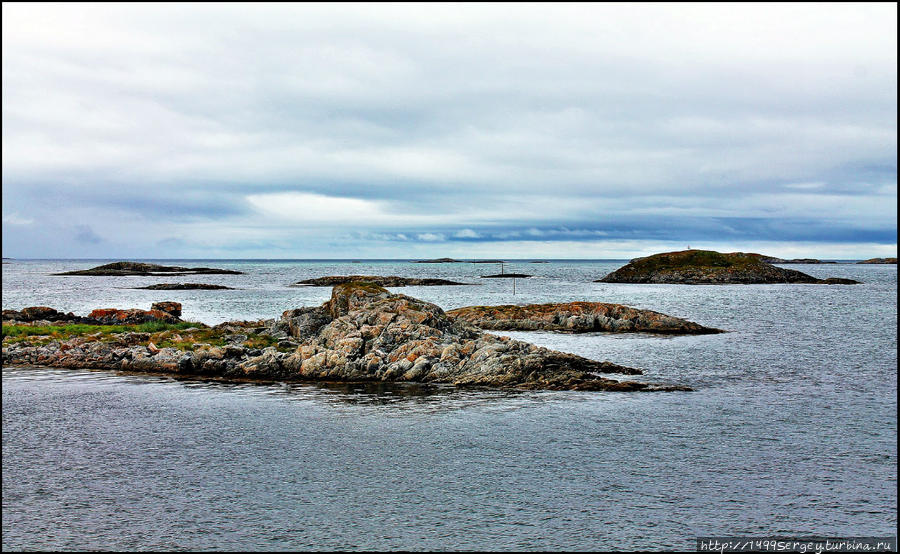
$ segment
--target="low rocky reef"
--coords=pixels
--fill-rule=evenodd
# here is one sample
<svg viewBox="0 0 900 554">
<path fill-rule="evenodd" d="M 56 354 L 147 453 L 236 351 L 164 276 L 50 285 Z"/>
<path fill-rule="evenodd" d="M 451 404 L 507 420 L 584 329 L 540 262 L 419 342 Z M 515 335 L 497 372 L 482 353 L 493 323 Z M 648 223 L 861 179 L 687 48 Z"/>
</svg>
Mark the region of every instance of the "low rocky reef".
<svg viewBox="0 0 900 554">
<path fill-rule="evenodd" d="M 481 278 L 528 278 L 533 276 L 529 274 L 519 273 L 503 273 L 499 274 L 480 275 Z"/>
<path fill-rule="evenodd" d="M 658 391 L 691 390 L 686 386 L 653 384 L 606 378 L 603 374 L 641 374 L 640 370 L 589 359 L 485 333 L 447 316 L 438 306 L 408 296 L 392 293 L 372 283 L 353 283 L 335 286 L 330 300 L 320 306 L 288 310 L 278 319 L 249 322 L 229 322 L 211 328 L 190 322 L 160 323 L 146 332 L 123 325 L 82 329 L 78 326 L 56 325 L 3 325 L 3 364 L 26 364 L 57 367 L 106 369 L 240 380 L 330 382 L 412 382 L 526 389 L 609 391 Z"/>
<path fill-rule="evenodd" d="M 355 282 L 369 282 L 384 287 L 429 286 L 469 285 L 470 284 L 435 278 L 410 278 L 395 276 L 373 276 L 351 275 L 349 276 L 329 276 L 304 280 L 295 283 L 289 286 L 332 286 Z"/>
<path fill-rule="evenodd" d="M 722 330 L 703 326 L 690 321 L 649 310 L 641 310 L 618 304 L 591 302 L 573 302 L 542 304 L 489 306 L 475 306 L 456 309 L 446 312 L 449 317 L 486 330 L 553 331 L 571 333 L 595 332 L 677 334 L 710 334 L 727 332 Z"/>
<path fill-rule="evenodd" d="M 220 285 L 197 283 L 163 283 L 161 284 L 156 284 L 143 287 L 136 287 L 137 290 L 235 290 L 231 287 Z"/>
<path fill-rule="evenodd" d="M 451 258 L 436 258 L 438 259 L 420 260 L 415 261 L 412 263 L 464 263 L 464 261 Z"/>
<path fill-rule="evenodd" d="M 129 325 L 156 322 L 174 323 L 180 321 L 182 307 L 180 303 L 167 301 L 153 303 L 150 310 L 105 308 L 93 310 L 88 316 L 78 316 L 71 312 L 64 313 L 49 307 L 27 307 L 20 311 L 12 310 L 2 310 L 2 324 L 19 325 L 81 324 L 92 325 Z"/>
<path fill-rule="evenodd" d="M 678 284 L 757 284 L 780 283 L 843 284 L 859 284 L 853 279 L 836 278 L 819 279 L 798 271 L 774 266 L 761 260 L 759 254 L 735 253 L 723 253 L 701 250 L 687 250 L 685 251 L 663 253 L 635 259 L 625 266 L 596 281 L 608 283 L 655 283 Z"/>
<path fill-rule="evenodd" d="M 166 266 L 148 263 L 132 262 L 115 262 L 84 270 L 78 270 L 54 274 L 61 276 L 157 276 L 161 275 L 170 276 L 178 276 L 202 274 L 243 274 L 239 271 L 201 267 L 190 268 L 177 266 Z"/>
<path fill-rule="evenodd" d="M 895 257 L 891 258 L 874 258 L 856 262 L 858 264 L 897 264 L 899 260 Z"/>
</svg>

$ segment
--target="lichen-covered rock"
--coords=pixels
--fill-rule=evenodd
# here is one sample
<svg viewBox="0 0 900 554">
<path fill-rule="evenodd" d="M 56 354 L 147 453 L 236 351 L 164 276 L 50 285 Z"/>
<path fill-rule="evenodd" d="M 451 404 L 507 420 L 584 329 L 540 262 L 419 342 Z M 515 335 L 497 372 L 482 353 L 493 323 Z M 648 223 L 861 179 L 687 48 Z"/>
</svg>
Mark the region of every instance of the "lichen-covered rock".
<svg viewBox="0 0 900 554">
<path fill-rule="evenodd" d="M 656 283 L 679 284 L 741 284 L 796 283 L 826 284 L 825 280 L 816 278 L 798 271 L 777 267 L 765 262 L 760 254 L 750 254 L 738 252 L 725 254 L 713 251 L 697 250 L 687 250 L 658 254 L 633 260 L 625 266 L 596 281 L 610 283 Z M 845 279 L 838 283 L 834 281 L 828 284 L 857 284 L 857 281 Z"/>
<path fill-rule="evenodd" d="M 157 309 L 146 310 L 134 309 L 122 309 L 108 308 L 106 309 L 96 309 L 92 311 L 88 317 L 91 321 L 103 325 L 132 324 L 137 324 L 156 321 L 172 323 L 180 321 L 178 317 L 168 312 Z"/>
<path fill-rule="evenodd" d="M 686 390 L 686 387 L 653 385 L 631 381 L 618 381 L 602 376 L 609 373 L 640 374 L 640 370 L 551 350 L 504 337 L 487 334 L 447 316 L 439 306 L 390 291 L 370 283 L 352 283 L 334 287 L 330 300 L 319 307 L 285 311 L 280 321 L 234 322 L 194 331 L 203 340 L 215 341 L 217 345 L 191 341 L 189 351 L 167 346 L 165 342 L 183 344 L 192 333 L 189 329 L 159 333 L 123 333 L 101 340 L 101 334 L 77 337 L 64 341 L 35 338 L 35 342 L 3 342 L 3 363 L 48 365 L 62 367 L 94 368 L 259 380 L 328 381 L 410 381 L 475 386 L 584 390 Z M 279 350 L 284 342 L 298 345 L 291 351 Z M 279 339 L 279 333 L 292 338 Z M 109 316 L 118 319 L 120 314 L 114 313 Z"/>
<path fill-rule="evenodd" d="M 166 301 L 164 302 L 156 302 L 151 305 L 151 310 L 157 310 L 168 313 L 176 318 L 180 318 L 182 311 L 182 306 L 179 302 Z"/>
<path fill-rule="evenodd" d="M 593 302 L 573 302 L 567 303 L 489 306 L 475 306 L 455 309 L 446 313 L 449 317 L 483 329 L 492 330 L 554 331 L 575 333 L 592 332 L 639 332 L 669 334 L 707 334 L 725 332 L 719 329 L 710 328 L 679 318 L 653 311 L 637 309 L 617 304 Z"/>
</svg>

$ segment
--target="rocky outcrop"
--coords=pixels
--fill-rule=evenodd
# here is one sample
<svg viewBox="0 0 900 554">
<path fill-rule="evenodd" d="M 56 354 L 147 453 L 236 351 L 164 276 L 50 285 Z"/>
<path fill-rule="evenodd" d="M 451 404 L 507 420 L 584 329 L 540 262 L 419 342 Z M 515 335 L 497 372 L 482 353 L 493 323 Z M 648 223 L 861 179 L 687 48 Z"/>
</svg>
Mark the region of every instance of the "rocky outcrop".
<svg viewBox="0 0 900 554">
<path fill-rule="evenodd" d="M 191 268 L 176 266 L 166 266 L 154 264 L 134 262 L 115 262 L 89 269 L 72 271 L 54 274 L 68 276 L 156 276 L 160 275 L 173 276 L 178 276 L 202 274 L 243 274 L 239 271 L 200 267 Z"/>
<path fill-rule="evenodd" d="M 610 379 L 602 374 L 640 374 L 640 370 L 560 352 L 503 337 L 487 334 L 447 316 L 437 305 L 394 293 L 372 283 L 351 283 L 334 287 L 330 301 L 318 307 L 286 311 L 278 321 L 225 324 L 212 329 L 178 330 L 177 340 L 168 330 L 158 334 L 126 333 L 105 341 L 93 335 L 64 341 L 15 341 L 4 336 L 3 364 L 32 364 L 65 367 L 83 367 L 254 380 L 377 382 L 407 381 L 504 388 L 629 391 L 685 390 L 689 388 Z M 189 343 L 185 348 L 161 346 L 170 342 L 184 345 L 189 330 L 199 339 L 218 344 Z M 277 341 L 279 346 L 255 347 Z"/>
<path fill-rule="evenodd" d="M 479 276 L 482 278 L 527 278 L 533 276 L 529 274 L 517 273 L 502 273 L 500 274 L 495 274 L 485 275 Z"/>
<path fill-rule="evenodd" d="M 470 283 L 463 283 L 435 278 L 410 278 L 395 276 L 377 276 L 352 275 L 348 276 L 329 276 L 299 281 L 290 286 L 332 286 L 355 282 L 369 282 L 384 287 L 427 286 L 466 285 Z"/>
<path fill-rule="evenodd" d="M 898 259 L 895 257 L 893 258 L 874 258 L 861 261 L 857 262 L 857 264 L 897 264 Z"/>
<path fill-rule="evenodd" d="M 78 324 L 101 325 L 130 325 L 157 321 L 169 323 L 180 322 L 181 304 L 176 302 L 159 302 L 153 304 L 150 310 L 105 308 L 93 310 L 88 316 L 78 316 L 71 312 L 64 313 L 48 307 L 27 307 L 20 311 L 12 310 L 3 310 L 2 317 L 4 324 Z"/>
<path fill-rule="evenodd" d="M 573 302 L 567 303 L 489 306 L 473 306 L 447 311 L 449 317 L 486 330 L 554 331 L 573 333 L 598 332 L 637 332 L 667 334 L 708 334 L 726 332 L 719 329 L 706 327 L 686 320 L 649 310 L 641 310 L 618 304 L 591 302 Z"/>
<path fill-rule="evenodd" d="M 859 282 L 847 279 L 819 279 L 798 271 L 777 267 L 760 260 L 760 254 L 732 253 L 721 253 L 713 251 L 694 250 L 658 254 L 633 260 L 625 266 L 594 282 L 619 283 L 713 284 L 813 283 L 818 284 L 855 284 Z"/>
<path fill-rule="evenodd" d="M 196 283 L 163 283 L 161 284 L 156 284 L 143 287 L 135 287 L 139 290 L 235 290 L 230 287 L 219 285 Z"/>
</svg>

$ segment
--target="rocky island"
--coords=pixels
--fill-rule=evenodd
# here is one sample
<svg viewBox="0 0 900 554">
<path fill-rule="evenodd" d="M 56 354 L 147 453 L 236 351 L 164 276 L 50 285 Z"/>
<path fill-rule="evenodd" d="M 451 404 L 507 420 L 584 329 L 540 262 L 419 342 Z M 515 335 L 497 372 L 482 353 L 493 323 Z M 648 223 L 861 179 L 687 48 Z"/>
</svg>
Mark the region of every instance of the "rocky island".
<svg viewBox="0 0 900 554">
<path fill-rule="evenodd" d="M 421 260 L 415 261 L 412 263 L 464 263 L 464 261 L 451 258 L 445 258 L 432 259 L 426 260 Z"/>
<path fill-rule="evenodd" d="M 664 334 L 709 334 L 726 332 L 719 329 L 705 327 L 696 323 L 650 310 L 641 310 L 618 304 L 594 302 L 573 302 L 565 303 L 465 307 L 448 311 L 447 316 L 485 330 L 554 331 L 572 333 L 601 332 L 638 332 Z"/>
<path fill-rule="evenodd" d="M 8 319 L 3 326 L 2 363 L 75 368 L 93 368 L 241 380 L 345 382 L 415 382 L 527 389 L 610 391 L 656 391 L 691 390 L 685 386 L 652 384 L 604 377 L 603 373 L 640 374 L 640 370 L 588 359 L 485 333 L 447 316 L 438 306 L 405 295 L 393 294 L 373 283 L 350 283 L 334 287 L 331 299 L 320 306 L 285 311 L 280 319 L 224 323 L 211 328 L 201 324 L 179 321 L 168 311 L 165 321 L 146 322 L 141 325 L 61 325 L 48 321 Z"/>
<path fill-rule="evenodd" d="M 686 250 L 675 252 L 663 253 L 641 258 L 632 259 L 631 263 L 594 282 L 617 283 L 715 284 L 811 283 L 816 284 L 858 284 L 855 280 L 839 278 L 819 279 L 795 270 L 780 268 L 760 260 L 760 255 L 737 252 L 733 253 L 723 253 L 701 250 Z"/>
<path fill-rule="evenodd" d="M 136 287 L 136 289 L 143 290 L 234 290 L 233 288 L 221 285 L 198 283 L 163 283 L 140 287 Z"/>
<path fill-rule="evenodd" d="M 898 260 L 895 256 L 892 258 L 874 258 L 856 262 L 858 264 L 897 264 Z"/>
<path fill-rule="evenodd" d="M 115 262 L 89 269 L 72 271 L 54 274 L 65 276 L 180 276 L 202 274 L 243 274 L 239 271 L 200 267 L 189 268 L 176 266 L 166 266 L 148 263 L 132 262 Z"/>
<path fill-rule="evenodd" d="M 470 284 L 435 278 L 410 278 L 395 276 L 373 276 L 352 275 L 348 276 L 329 276 L 304 280 L 295 283 L 289 286 L 332 286 L 354 282 L 369 282 L 384 287 L 429 286 L 466 285 Z"/>
</svg>

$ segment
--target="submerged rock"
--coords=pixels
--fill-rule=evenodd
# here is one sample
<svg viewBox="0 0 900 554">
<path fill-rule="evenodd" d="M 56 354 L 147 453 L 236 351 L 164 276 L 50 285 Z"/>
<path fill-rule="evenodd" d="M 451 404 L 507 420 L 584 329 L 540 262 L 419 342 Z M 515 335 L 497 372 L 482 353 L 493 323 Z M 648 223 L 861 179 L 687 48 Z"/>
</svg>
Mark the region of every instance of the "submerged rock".
<svg viewBox="0 0 900 554">
<path fill-rule="evenodd" d="M 132 262 L 115 262 L 84 270 L 80 270 L 58 273 L 53 275 L 74 276 L 142 276 L 161 275 L 178 276 L 200 274 L 243 274 L 239 271 L 200 267 L 191 268 L 175 266 L 166 266 L 148 263 Z"/>
<path fill-rule="evenodd" d="M 411 278 L 395 276 L 375 276 L 351 275 L 349 276 L 329 276 L 299 281 L 290 286 L 333 286 L 341 284 L 356 282 L 371 282 L 383 287 L 426 286 L 467 285 L 470 283 L 463 283 L 435 278 Z"/>
<path fill-rule="evenodd" d="M 819 279 L 798 271 L 777 267 L 761 260 L 759 254 L 733 253 L 723 253 L 701 250 L 688 250 L 658 254 L 633 260 L 625 266 L 594 282 L 621 283 L 715 284 L 809 283 L 820 284 L 856 284 L 859 282 L 848 279 L 830 280 Z"/>
<path fill-rule="evenodd" d="M 709 334 L 726 332 L 719 329 L 705 327 L 696 323 L 650 310 L 643 310 L 617 304 L 593 302 L 572 302 L 566 303 L 489 306 L 475 306 L 456 309 L 447 312 L 448 317 L 488 330 L 556 331 L 573 333 L 596 332 L 639 332 L 669 334 Z"/>
<path fill-rule="evenodd" d="M 503 337 L 487 334 L 447 316 L 438 306 L 405 295 L 393 294 L 373 283 L 353 283 L 335 286 L 330 300 L 319 307 L 286 311 L 277 322 L 235 322 L 210 329 L 178 331 L 177 339 L 170 331 L 155 335 L 131 333 L 108 342 L 81 336 L 64 342 L 34 343 L 3 341 L 3 362 L 70 367 L 85 367 L 243 379 L 304 381 L 381 382 L 413 382 L 508 388 L 624 391 L 691 390 L 682 386 L 655 385 L 632 381 L 619 381 L 602 376 L 609 373 L 640 374 L 640 370 L 560 352 Z M 184 345 L 190 335 L 219 345 L 194 343 L 182 349 L 166 346 L 167 341 Z M 298 345 L 288 352 L 263 344 Z"/>
</svg>

